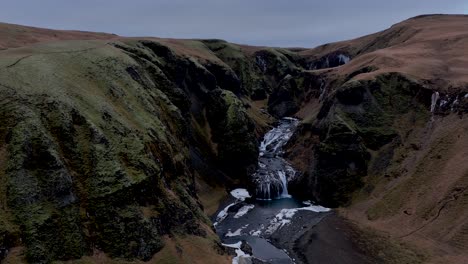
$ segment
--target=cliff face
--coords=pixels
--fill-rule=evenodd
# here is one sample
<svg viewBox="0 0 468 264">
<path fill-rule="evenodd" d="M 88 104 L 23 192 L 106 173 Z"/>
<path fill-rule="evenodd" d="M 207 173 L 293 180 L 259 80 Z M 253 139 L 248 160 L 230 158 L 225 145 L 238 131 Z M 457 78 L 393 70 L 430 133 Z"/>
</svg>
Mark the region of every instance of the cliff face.
<svg viewBox="0 0 468 264">
<path fill-rule="evenodd" d="M 358 39 L 326 45 L 302 52 L 312 69 L 309 73 L 316 84 L 311 86 L 303 85 L 298 89 L 284 89 L 293 100 L 301 102 L 297 115 L 304 119 L 300 129 L 290 143 L 288 158 L 303 172 L 291 184 L 291 192 L 304 199 L 314 199 L 322 204 L 334 207 L 347 207 L 340 210 L 342 214 L 367 228 L 382 231 L 390 235 L 389 239 L 408 242 L 420 249 L 422 253 L 441 261 L 459 262 L 466 258 L 467 238 L 466 182 L 468 170 L 467 163 L 466 140 L 468 104 L 468 85 L 466 64 L 468 41 L 467 34 L 468 16 L 435 16 L 413 18 L 393 26 L 388 30 Z M 338 56 L 344 54 L 350 57 L 350 61 L 338 67 L 328 68 L 333 60 L 336 66 L 340 64 Z"/>
<path fill-rule="evenodd" d="M 0 182 L 0 257 L 12 261 L 46 262 L 75 259 L 92 262 L 120 258 L 131 261 L 217 263 L 230 262 L 218 243 L 206 214 L 211 213 L 225 193 L 225 187 L 251 184 L 248 174 L 256 168 L 258 139 L 276 118 L 293 115 L 302 118 L 302 123 L 290 142 L 286 156 L 301 172 L 290 184 L 290 192 L 300 198 L 315 200 L 326 206 L 339 207 L 342 214 L 360 225 L 389 235 L 389 239 L 411 243 L 428 255 L 435 250 L 435 257 L 454 262 L 466 257 L 467 233 L 467 139 L 468 83 L 465 65 L 468 57 L 468 19 L 464 16 L 427 16 L 410 19 L 381 32 L 354 40 L 329 44 L 312 49 L 284 49 L 238 45 L 219 40 L 182 40 L 151 38 L 128 38 L 98 33 L 57 31 L 0 24 Z"/>
<path fill-rule="evenodd" d="M 180 261 L 194 257 L 193 261 L 218 263 L 228 261 L 220 247 L 198 197 L 196 185 L 214 189 L 218 186 L 249 185 L 247 175 L 257 165 L 257 140 L 272 118 L 251 102 L 251 98 L 264 99 L 281 76 L 296 69 L 295 63 L 285 57 L 286 50 L 243 47 L 218 40 L 191 40 L 139 39 L 120 38 L 112 35 L 44 30 L 3 24 L 1 34 L 14 36 L 2 39 L 0 57 L 0 257 L 19 257 L 12 248 L 24 247 L 25 260 L 37 263 L 73 259 L 104 253 L 113 258 L 163 261 L 174 257 Z M 195 241 L 208 256 L 198 261 L 188 241 Z"/>
</svg>

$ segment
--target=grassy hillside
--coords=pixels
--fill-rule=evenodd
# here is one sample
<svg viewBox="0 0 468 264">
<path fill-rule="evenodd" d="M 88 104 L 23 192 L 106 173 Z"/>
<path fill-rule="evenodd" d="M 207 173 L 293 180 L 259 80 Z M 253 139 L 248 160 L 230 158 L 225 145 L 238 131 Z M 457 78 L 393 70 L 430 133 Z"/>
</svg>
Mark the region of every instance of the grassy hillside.
<svg viewBox="0 0 468 264">
<path fill-rule="evenodd" d="M 296 196 L 339 208 L 341 214 L 372 235 L 363 244 L 384 240 L 413 259 L 437 262 L 464 263 L 467 247 L 467 144 L 468 81 L 466 77 L 467 17 L 435 15 L 410 19 L 381 32 L 353 40 L 329 44 L 312 49 L 286 49 L 238 45 L 219 40 L 185 40 L 150 38 L 125 38 L 108 34 L 40 29 L 0 23 L 0 257 L 9 262 L 37 262 L 65 261 L 118 263 L 149 261 L 155 263 L 188 262 L 205 263 L 202 255 L 216 263 L 228 263 L 230 259 L 220 246 L 207 215 L 214 212 L 229 189 L 239 185 L 251 186 L 249 174 L 257 165 L 257 141 L 277 117 L 296 115 L 304 120 L 289 145 L 288 158 L 302 173 L 289 185 Z M 395 263 L 404 259 L 406 255 L 385 254 L 385 247 L 373 247 L 385 262 Z M 431 112 L 431 101 L 437 91 L 438 97 Z"/>
<path fill-rule="evenodd" d="M 377 230 L 392 239 L 412 245 L 434 262 L 465 263 L 467 242 L 466 178 L 468 171 L 466 145 L 466 137 L 468 105 L 468 82 L 466 78 L 467 71 L 463 64 L 468 55 L 466 51 L 468 17 L 435 15 L 413 18 L 393 26 L 385 31 L 353 40 L 325 45 L 312 50 L 301 51 L 302 56 L 313 56 L 306 59 L 322 63 L 325 57 L 330 61 L 341 53 L 352 58 L 347 64 L 336 67 L 308 71 L 316 85 L 304 86 L 292 95 L 293 100 L 301 102 L 297 115 L 303 119 L 303 124 L 290 145 L 289 159 L 304 172 L 291 184 L 292 192 L 306 199 L 311 198 L 329 206 L 342 207 L 341 213 L 365 229 Z M 438 98 L 431 113 L 432 96 Z"/>
<path fill-rule="evenodd" d="M 257 54 L 244 52 L 242 47 L 217 40 L 172 40 L 152 38 L 122 38 L 111 35 L 46 30 L 3 24 L 0 31 L 12 38 L 1 40 L 5 49 L 0 52 L 0 256 L 40 263 L 62 260 L 79 259 L 86 256 L 83 261 L 94 261 L 101 256 L 112 259 L 170 262 L 173 257 L 182 261 L 197 256 L 192 247 L 197 247 L 216 263 L 227 262 L 229 258 L 220 247 L 202 203 L 207 204 L 206 212 L 213 212 L 228 189 L 238 184 L 249 185 L 248 175 L 257 165 L 257 139 L 274 119 L 263 110 L 266 104 L 254 104 L 251 99 L 261 93 L 264 98 L 275 84 L 276 72 L 264 74 L 256 61 Z M 212 193 L 216 199 L 203 195 L 197 196 L 200 190 Z M 276 56 L 263 61 L 276 65 Z M 293 62 L 286 61 L 288 67 L 296 67 Z M 14 42 L 13 39 L 24 39 L 24 43 Z"/>
</svg>

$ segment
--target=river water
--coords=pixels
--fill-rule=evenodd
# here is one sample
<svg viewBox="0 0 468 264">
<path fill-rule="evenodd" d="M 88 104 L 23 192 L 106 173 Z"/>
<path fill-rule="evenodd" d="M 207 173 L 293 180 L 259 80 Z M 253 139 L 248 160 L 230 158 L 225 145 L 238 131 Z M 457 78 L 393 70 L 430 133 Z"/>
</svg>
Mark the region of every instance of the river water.
<svg viewBox="0 0 468 264">
<path fill-rule="evenodd" d="M 282 158 L 284 146 L 294 133 L 299 121 L 292 118 L 283 118 L 277 126 L 267 133 L 260 145 L 259 165 L 257 171 L 252 175 L 256 188 L 254 198 L 244 189 L 236 189 L 231 192 L 234 201 L 218 212 L 214 223 L 217 233 L 225 245 L 236 249 L 237 257 L 234 258 L 233 263 L 250 263 L 254 257 L 268 263 L 281 264 L 294 263 L 286 251 L 273 245 L 270 240 L 277 231 L 290 225 L 294 222 L 294 215 L 299 211 L 305 211 L 310 215 L 311 219 L 323 212 L 329 211 L 330 209 L 297 200 L 288 193 L 287 184 L 297 173 L 292 166 Z M 240 249 L 240 241 L 246 241 L 252 249 L 253 256 L 248 255 Z"/>
</svg>

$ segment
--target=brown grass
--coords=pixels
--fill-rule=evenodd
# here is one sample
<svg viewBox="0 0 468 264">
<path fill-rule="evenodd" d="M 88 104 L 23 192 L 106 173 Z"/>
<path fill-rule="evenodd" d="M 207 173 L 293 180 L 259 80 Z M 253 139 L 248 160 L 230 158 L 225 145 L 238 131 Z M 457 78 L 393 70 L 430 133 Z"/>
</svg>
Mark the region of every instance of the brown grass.
<svg viewBox="0 0 468 264">
<path fill-rule="evenodd" d="M 117 35 L 104 33 L 64 30 L 55 30 L 32 27 L 4 23 L 0 23 L 0 50 L 25 46 L 36 43 L 43 42 L 50 42 L 66 40 L 84 40 L 107 39 L 112 39 L 117 37 Z"/>
</svg>

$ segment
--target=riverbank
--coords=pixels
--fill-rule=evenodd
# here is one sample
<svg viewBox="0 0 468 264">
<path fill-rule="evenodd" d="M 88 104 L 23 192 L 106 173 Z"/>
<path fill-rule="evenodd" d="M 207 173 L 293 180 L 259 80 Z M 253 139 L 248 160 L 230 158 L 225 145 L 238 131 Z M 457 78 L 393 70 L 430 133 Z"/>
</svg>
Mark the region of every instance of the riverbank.
<svg viewBox="0 0 468 264">
<path fill-rule="evenodd" d="M 369 229 L 363 229 L 353 222 L 345 218 L 335 211 L 327 213 L 315 214 L 311 217 L 308 212 L 302 211 L 297 214 L 291 224 L 285 226 L 273 234 L 270 239 L 272 244 L 287 251 L 289 256 L 297 263 L 355 264 L 378 263 L 423 263 L 427 260 L 426 256 L 417 252 L 406 244 L 400 241 L 397 241 L 389 236 Z"/>
<path fill-rule="evenodd" d="M 359 244 L 356 238 L 359 236 L 356 229 L 351 224 L 334 212 L 315 214 L 305 211 L 301 211 L 295 215 L 294 219 L 290 225 L 286 225 L 271 236 L 271 241 L 274 245 L 287 251 L 290 257 L 294 259 L 296 263 L 340 263 L 353 264 L 372 263 L 373 257 L 367 255 L 365 250 L 361 249 Z"/>
</svg>

